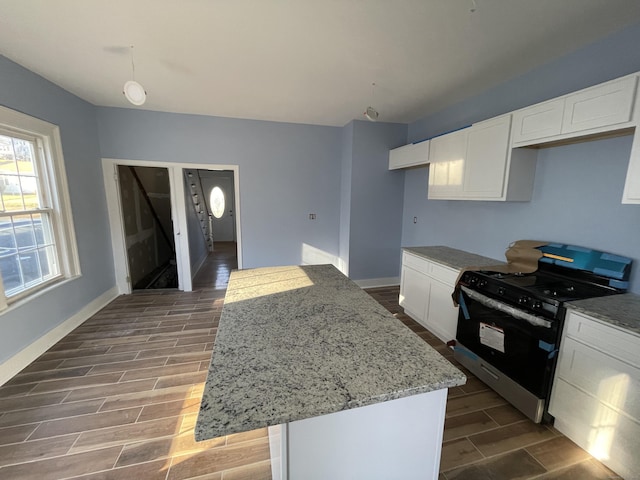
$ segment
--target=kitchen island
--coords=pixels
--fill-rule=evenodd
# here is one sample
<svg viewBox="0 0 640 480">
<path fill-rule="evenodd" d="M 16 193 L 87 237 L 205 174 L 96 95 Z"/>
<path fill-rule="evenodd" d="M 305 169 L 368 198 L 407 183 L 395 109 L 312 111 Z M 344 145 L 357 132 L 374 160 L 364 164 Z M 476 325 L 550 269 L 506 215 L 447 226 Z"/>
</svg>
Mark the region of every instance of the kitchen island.
<svg viewBox="0 0 640 480">
<path fill-rule="evenodd" d="M 231 275 L 195 432 L 198 441 L 268 426 L 272 437 L 272 471 L 275 479 L 377 478 L 430 479 L 438 476 L 447 389 L 465 383 L 467 377 L 356 285 L 331 265 L 264 268 L 236 271 Z"/>
</svg>

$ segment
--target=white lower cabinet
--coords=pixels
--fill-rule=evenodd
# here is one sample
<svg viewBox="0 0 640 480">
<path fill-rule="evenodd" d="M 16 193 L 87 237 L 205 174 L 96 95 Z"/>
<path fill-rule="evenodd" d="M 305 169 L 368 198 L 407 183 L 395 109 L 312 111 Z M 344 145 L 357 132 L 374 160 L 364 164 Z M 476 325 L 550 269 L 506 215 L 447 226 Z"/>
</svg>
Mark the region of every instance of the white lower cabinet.
<svg viewBox="0 0 640 480">
<path fill-rule="evenodd" d="M 404 308 L 405 313 L 429 330 L 444 342 L 455 339 L 457 325 L 458 309 L 454 307 L 451 295 L 453 291 L 459 272 L 454 269 L 403 251 L 403 257 L 399 303 Z"/>
<path fill-rule="evenodd" d="M 569 438 L 624 478 L 629 479 L 640 478 L 640 372 L 640 337 L 608 325 L 579 313 L 568 310 L 552 392 L 549 410 L 555 418 L 555 427 Z"/>
</svg>

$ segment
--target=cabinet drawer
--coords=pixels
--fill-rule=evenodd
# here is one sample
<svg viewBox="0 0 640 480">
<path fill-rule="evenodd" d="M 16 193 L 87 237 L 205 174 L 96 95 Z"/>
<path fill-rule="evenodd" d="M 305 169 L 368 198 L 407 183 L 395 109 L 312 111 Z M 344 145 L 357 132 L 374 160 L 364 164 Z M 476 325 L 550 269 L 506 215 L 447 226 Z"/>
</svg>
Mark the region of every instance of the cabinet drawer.
<svg viewBox="0 0 640 480">
<path fill-rule="evenodd" d="M 614 409 L 623 411 L 636 420 L 640 421 L 640 369 L 613 358 L 593 348 L 584 345 L 566 336 L 562 345 L 562 351 L 557 368 L 557 376 L 571 384 L 591 394 L 601 402 Z"/>
<path fill-rule="evenodd" d="M 611 409 L 599 402 L 594 398 L 561 380 L 557 380 L 554 384 L 549 411 L 556 419 L 554 426 L 569 438 L 624 478 L 637 478 L 637 474 L 640 470 L 640 425 L 626 416 Z"/>
<path fill-rule="evenodd" d="M 451 268 L 437 264 L 438 263 L 432 263 L 431 268 L 430 275 L 434 278 L 445 284 L 449 285 L 453 289 L 458 276 L 460 272 Z"/>
<path fill-rule="evenodd" d="M 431 268 L 432 263 L 424 259 L 406 252 L 403 252 L 402 262 L 403 266 L 408 266 L 424 274 L 430 274 Z"/>
<path fill-rule="evenodd" d="M 565 327 L 565 331 L 566 335 L 595 348 L 613 357 L 635 366 L 640 365 L 640 338 L 634 335 L 603 324 L 573 311 L 569 310 Z"/>
<path fill-rule="evenodd" d="M 637 80 L 636 75 L 615 81 L 566 96 L 562 132 L 569 133 L 623 123 L 630 121 Z"/>
</svg>

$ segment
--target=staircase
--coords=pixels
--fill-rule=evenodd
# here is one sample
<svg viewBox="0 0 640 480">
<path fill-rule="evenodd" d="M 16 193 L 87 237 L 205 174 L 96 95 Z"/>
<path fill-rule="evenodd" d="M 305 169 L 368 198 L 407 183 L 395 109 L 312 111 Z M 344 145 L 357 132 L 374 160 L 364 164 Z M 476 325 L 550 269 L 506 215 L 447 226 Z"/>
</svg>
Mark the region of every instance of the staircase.
<svg viewBox="0 0 640 480">
<path fill-rule="evenodd" d="M 214 248 L 212 221 L 212 216 L 208 209 L 207 203 L 205 197 L 202 186 L 201 178 L 197 169 L 185 169 L 184 172 L 186 183 L 190 191 L 190 196 L 192 200 L 193 206 L 200 223 L 201 230 L 206 243 L 210 252 L 212 252 Z"/>
</svg>

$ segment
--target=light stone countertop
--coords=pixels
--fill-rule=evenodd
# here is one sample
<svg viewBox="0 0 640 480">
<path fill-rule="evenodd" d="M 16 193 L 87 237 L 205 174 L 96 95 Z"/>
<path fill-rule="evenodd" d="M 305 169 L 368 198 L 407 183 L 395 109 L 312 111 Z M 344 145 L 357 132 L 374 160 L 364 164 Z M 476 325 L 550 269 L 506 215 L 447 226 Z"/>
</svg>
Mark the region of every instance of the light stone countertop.
<svg viewBox="0 0 640 480">
<path fill-rule="evenodd" d="M 572 301 L 567 303 L 566 307 L 585 314 L 602 321 L 640 336 L 640 296 L 630 293 L 625 294 L 615 295 Z"/>
<path fill-rule="evenodd" d="M 464 384 L 467 377 L 365 292 L 331 265 L 314 265 L 251 269 L 232 272 L 226 296 L 195 431 L 196 440 L 202 440 L 331 413 Z"/>
<path fill-rule="evenodd" d="M 640 335 L 640 296 L 630 293 L 615 295 L 566 302 L 566 307 L 585 314 L 622 329 Z M 405 247 L 403 250 L 450 267 L 459 270 L 469 267 L 483 267 L 504 264 L 505 262 L 444 246 L 423 246 L 419 247 Z"/>
<path fill-rule="evenodd" d="M 460 270 L 470 267 L 485 267 L 495 265 L 502 265 L 506 263 L 505 260 L 498 260 L 456 249 L 444 246 L 422 246 L 418 247 L 404 247 L 403 250 L 455 269 Z"/>
</svg>

